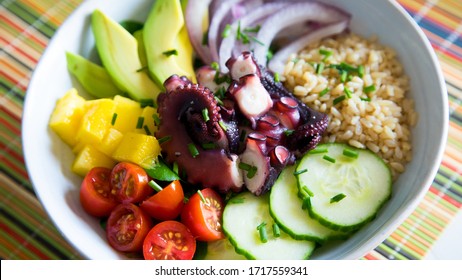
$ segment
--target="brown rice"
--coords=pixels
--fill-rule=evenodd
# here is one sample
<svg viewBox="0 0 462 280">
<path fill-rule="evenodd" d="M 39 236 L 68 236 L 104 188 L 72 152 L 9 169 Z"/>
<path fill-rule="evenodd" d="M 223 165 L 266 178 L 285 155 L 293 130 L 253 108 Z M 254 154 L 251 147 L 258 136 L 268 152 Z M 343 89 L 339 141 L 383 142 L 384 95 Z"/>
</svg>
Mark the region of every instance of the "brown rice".
<svg viewBox="0 0 462 280">
<path fill-rule="evenodd" d="M 363 38 L 355 34 L 345 34 L 326 39 L 312 44 L 296 55 L 290 57 L 281 79 L 292 92 L 311 108 L 329 114 L 330 120 L 323 142 L 343 142 L 359 148 L 367 148 L 376 153 L 386 161 L 391 168 L 394 179 L 405 169 L 406 163 L 410 161 L 412 156 L 410 127 L 416 124 L 417 118 L 413 100 L 406 96 L 409 89 L 409 80 L 393 49 L 378 44 L 377 38 Z M 341 75 L 341 71 L 332 66 L 338 65 L 343 62 L 356 68 L 362 64 L 365 73 L 350 72 L 346 80 Z M 370 92 L 364 88 L 373 89 L 372 85 L 376 88 Z M 320 63 L 325 68 L 318 68 Z"/>
</svg>

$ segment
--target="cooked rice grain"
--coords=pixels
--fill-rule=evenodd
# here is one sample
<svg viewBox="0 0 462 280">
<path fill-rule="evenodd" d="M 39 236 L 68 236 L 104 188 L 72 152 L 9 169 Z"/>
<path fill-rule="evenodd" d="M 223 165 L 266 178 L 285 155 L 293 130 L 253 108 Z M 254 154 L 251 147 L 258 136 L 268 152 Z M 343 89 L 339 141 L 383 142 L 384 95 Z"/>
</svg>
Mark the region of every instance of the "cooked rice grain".
<svg viewBox="0 0 462 280">
<path fill-rule="evenodd" d="M 390 48 L 380 45 L 376 38 L 363 38 L 355 34 L 344 34 L 314 43 L 299 53 L 290 57 L 281 79 L 292 92 L 311 108 L 329 114 L 330 120 L 323 142 L 343 142 L 359 148 L 367 148 L 374 152 L 384 159 L 391 168 L 394 179 L 404 171 L 406 163 L 412 159 L 411 138 L 411 128 L 417 121 L 417 115 L 414 109 L 414 101 L 405 95 L 409 90 L 409 80 L 397 58 L 395 51 Z M 356 67 L 364 65 L 364 74 L 362 78 L 356 73 L 351 74 L 346 81 L 342 82 L 341 75 L 338 70 L 328 66 L 343 63 Z M 334 105 L 334 99 L 346 94 L 346 90 L 352 96 Z M 325 64 L 324 70 L 320 74 L 316 74 L 316 65 L 321 62 Z M 326 56 L 320 53 L 320 49 L 332 52 L 330 56 Z M 373 85 L 376 89 L 369 93 L 364 89 Z M 328 87 L 328 93 L 322 96 L 318 94 Z"/>
</svg>

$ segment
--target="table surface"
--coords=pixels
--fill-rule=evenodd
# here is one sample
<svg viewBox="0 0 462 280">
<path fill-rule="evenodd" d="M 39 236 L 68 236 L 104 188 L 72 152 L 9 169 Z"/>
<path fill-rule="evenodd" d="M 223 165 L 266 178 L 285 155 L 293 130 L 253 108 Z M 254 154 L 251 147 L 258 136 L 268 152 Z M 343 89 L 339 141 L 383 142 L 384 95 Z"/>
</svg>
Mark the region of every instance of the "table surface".
<svg viewBox="0 0 462 280">
<path fill-rule="evenodd" d="M 82 0 L 0 0 L 0 198 L 0 259 L 82 259 L 81 255 L 64 240 L 47 216 L 35 195 L 25 167 L 21 142 L 21 124 L 23 103 L 31 75 L 50 39 L 56 30 L 71 12 L 80 4 Z M 383 243 L 363 257 L 363 259 L 462 259 L 462 241 L 458 235 L 462 230 L 462 177 L 462 37 L 462 0 L 399 0 L 399 2 L 417 22 L 429 39 L 439 59 L 447 85 L 450 119 L 448 140 L 443 159 L 437 174 L 426 195 L 417 208 Z"/>
</svg>

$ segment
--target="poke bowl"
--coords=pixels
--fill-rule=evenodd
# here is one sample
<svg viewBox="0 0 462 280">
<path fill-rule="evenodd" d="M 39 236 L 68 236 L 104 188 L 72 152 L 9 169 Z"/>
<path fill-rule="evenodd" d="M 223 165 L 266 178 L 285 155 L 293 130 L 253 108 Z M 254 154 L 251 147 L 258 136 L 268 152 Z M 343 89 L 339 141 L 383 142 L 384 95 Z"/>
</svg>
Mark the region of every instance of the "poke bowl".
<svg viewBox="0 0 462 280">
<path fill-rule="evenodd" d="M 198 85 L 206 75 L 216 83 L 220 73 L 232 76 L 225 89 L 232 102 L 247 121 L 236 125 L 237 132 L 244 130 L 255 145 L 255 154 L 228 151 L 210 154 L 210 162 L 202 162 L 207 168 L 199 168 L 197 163 L 178 162 L 180 169 L 192 165 L 195 172 L 188 173 L 183 182 L 201 189 L 210 186 L 223 196 L 224 220 L 220 237 L 228 241 L 234 255 L 222 258 L 258 258 L 263 249 L 248 248 L 247 242 L 269 246 L 287 235 L 295 241 L 294 246 L 305 248 L 299 257 L 313 259 L 359 259 L 377 246 L 391 234 L 417 206 L 427 191 L 438 169 L 446 141 L 448 122 L 448 113 L 445 84 L 435 53 L 424 34 L 410 16 L 394 1 L 351 1 L 329 0 L 307 1 L 191 1 L 179 10 L 185 14 L 180 26 L 190 44 L 190 56 L 202 66 L 190 65 L 192 70 L 167 74 L 156 79 L 149 75 L 143 64 L 140 69 L 163 97 L 148 104 L 166 119 L 171 115 L 179 116 L 172 105 L 181 102 L 171 96 L 182 90 L 213 94 L 220 90 L 214 84 Z M 106 97 L 95 98 L 69 67 L 69 55 L 76 54 L 109 69 L 107 61 L 113 53 L 100 51 L 105 47 L 94 39 L 101 31 L 93 31 L 96 20 L 131 23 L 144 23 L 143 38 L 146 43 L 146 26 L 157 1 L 118 1 L 109 5 L 103 0 L 83 1 L 57 31 L 39 62 L 27 91 L 23 119 L 22 138 L 27 168 L 36 193 L 51 219 L 62 234 L 86 259 L 131 259 L 134 255 L 121 252 L 110 245 L 102 219 L 88 213 L 81 203 L 81 187 L 85 170 L 73 168 L 83 148 L 73 142 L 75 135 L 64 139 L 51 125 L 58 102 L 71 89 L 85 102 Z M 291 185 L 298 189 L 295 196 L 300 198 L 300 207 L 309 216 L 343 237 L 320 242 L 283 223 L 259 221 L 252 228 L 255 238 L 240 240 L 239 225 L 245 218 L 226 218 L 245 201 L 265 196 L 270 202 L 273 190 L 284 188 L 289 184 L 280 173 L 291 165 L 293 169 L 284 173 L 298 177 Z M 361 188 L 367 177 L 371 186 L 385 186 L 386 190 L 371 193 L 364 200 L 379 197 L 366 217 L 357 218 L 361 221 L 345 225 L 324 217 L 322 212 L 310 211 L 324 191 L 312 189 L 312 177 L 324 177 L 331 186 L 339 184 L 334 171 L 310 165 L 315 158 L 321 166 L 339 166 L 341 161 L 354 166 L 363 158 L 363 151 L 373 158 L 353 181 Z M 271 155 L 259 156 L 264 149 L 259 144 L 258 124 L 274 126 L 272 118 L 264 118 L 257 110 L 268 112 L 281 102 L 287 107 L 303 107 L 308 113 L 297 111 L 297 121 L 315 119 L 320 122 L 313 124 L 287 125 L 280 134 L 287 145 L 275 155 L 279 161 L 282 153 L 287 166 L 279 168 L 271 163 Z M 164 154 L 176 140 L 166 137 L 180 129 L 178 122 L 167 126 L 165 122 L 157 128 L 139 126 L 137 130 L 167 141 L 158 145 Z M 209 152 L 205 147 L 193 149 L 187 142 L 182 150 L 160 155 L 168 165 L 187 153 L 193 158 L 204 156 Z M 258 6 L 278 8 L 279 17 L 261 16 L 257 31 L 250 11 Z M 140 103 L 146 99 L 132 93 L 117 78 L 111 77 L 118 92 L 123 92 L 122 96 Z M 270 95 L 249 103 L 243 94 L 263 88 L 250 98 L 258 98 L 274 88 L 282 88 L 285 93 L 277 97 Z M 194 22 L 193 14 L 209 14 L 208 42 L 203 41 L 202 22 Z M 330 195 L 330 206 L 347 202 L 352 195 L 339 191 Z M 234 160 L 235 173 L 222 171 L 216 157 Z M 330 151 L 339 150 L 347 160 L 334 159 L 332 155 L 312 153 L 320 147 L 328 147 Z M 181 57 L 184 53 L 180 47 L 163 49 L 162 59 Z M 254 160 L 254 164 L 268 164 L 268 173 L 262 178 L 254 166 L 244 163 Z M 345 216 L 362 215 L 363 209 L 340 208 Z M 253 73 L 234 78 L 233 64 Z M 226 134 L 233 129 L 218 120 L 215 127 Z M 265 219 L 278 220 L 277 208 L 273 206 Z M 229 178 L 232 186 L 208 181 Z M 262 253 L 269 258 L 281 259 L 292 256 Z M 174 19 L 156 30 L 172 28 L 177 23 Z M 278 42 L 271 57 L 266 46 L 273 42 Z M 216 116 L 201 113 L 206 123 Z M 282 235 L 275 233 L 272 224 L 279 224 Z M 225 107 L 216 100 L 211 102 L 223 112 Z M 111 112 L 108 122 L 114 125 L 116 114 Z M 84 106 L 98 108 L 106 103 L 93 103 Z M 132 137 L 128 150 L 137 148 Z M 312 8 L 312 12 L 296 12 L 302 8 Z M 294 121 L 280 118 L 277 124 Z M 250 61 L 254 64 L 242 66 L 241 61 Z M 212 24 L 214 16 L 221 18 L 218 23 Z M 307 129 L 297 134 L 298 128 L 303 126 Z M 180 113 L 191 117 L 185 108 Z M 379 165 L 377 172 L 368 167 Z M 179 216 L 171 220 L 184 222 Z M 256 177 L 261 181 L 252 187 Z M 270 80 L 269 86 L 259 81 Z M 131 67 L 130 61 L 121 69 Z M 372 171 L 377 177 L 366 176 Z M 146 50 L 154 48 L 145 43 Z M 114 166 L 118 159 L 107 164 Z M 187 23 L 197 27 L 188 29 Z M 198 72 L 204 68 L 212 72 Z M 113 48 L 110 42 L 106 47 Z"/>
</svg>

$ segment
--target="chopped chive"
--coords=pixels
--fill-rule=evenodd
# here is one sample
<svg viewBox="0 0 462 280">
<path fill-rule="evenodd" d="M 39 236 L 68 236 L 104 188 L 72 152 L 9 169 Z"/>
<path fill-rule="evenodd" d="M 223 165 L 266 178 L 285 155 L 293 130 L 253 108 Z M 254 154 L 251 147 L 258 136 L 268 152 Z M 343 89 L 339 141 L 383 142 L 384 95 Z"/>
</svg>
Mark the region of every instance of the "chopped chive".
<svg viewBox="0 0 462 280">
<path fill-rule="evenodd" d="M 311 205 L 311 200 L 310 196 L 306 196 L 308 197 L 304 197 L 302 203 L 302 209 L 304 210 L 308 209 Z"/>
<path fill-rule="evenodd" d="M 369 97 L 365 98 L 360 98 L 360 100 L 368 102 L 372 101 L 371 100 L 371 98 L 367 98 Z"/>
<path fill-rule="evenodd" d="M 334 99 L 333 101 L 333 105 L 335 105 L 339 103 L 345 99 L 346 97 L 347 96 L 344 95 L 340 96 Z"/>
<path fill-rule="evenodd" d="M 313 197 L 314 195 L 308 188 L 308 187 L 304 185 L 302 188 L 303 191 L 307 193 L 306 194 L 310 197 Z"/>
<path fill-rule="evenodd" d="M 255 37 L 251 36 L 250 39 L 258 44 L 262 46 L 266 45 Z"/>
<path fill-rule="evenodd" d="M 360 78 L 363 78 L 365 71 L 365 67 L 363 65 L 359 65 L 357 69 L 358 74 Z"/>
<path fill-rule="evenodd" d="M 217 102 L 219 105 L 224 105 L 224 104 L 221 99 L 216 96 L 214 96 L 214 98 Z"/>
<path fill-rule="evenodd" d="M 346 197 L 346 195 L 342 193 L 336 195 L 330 199 L 330 203 L 335 203 L 340 201 Z"/>
<path fill-rule="evenodd" d="M 273 51 L 269 49 L 267 52 L 266 57 L 268 61 L 272 59 L 274 55 L 274 52 Z"/>
<path fill-rule="evenodd" d="M 319 54 L 326 56 L 330 56 L 334 53 L 332 51 L 324 49 L 320 49 L 319 52 Z"/>
<path fill-rule="evenodd" d="M 352 96 L 352 92 L 346 87 L 344 87 L 344 90 L 343 90 L 347 98 L 351 98 Z"/>
<path fill-rule="evenodd" d="M 242 196 L 241 198 L 234 198 L 229 200 L 228 203 L 233 204 L 240 204 L 245 202 L 245 200 Z"/>
<path fill-rule="evenodd" d="M 329 88 L 327 87 L 324 89 L 320 92 L 319 93 L 320 98 L 321 97 L 328 93 L 329 92 Z"/>
<path fill-rule="evenodd" d="M 266 243 L 268 240 L 266 228 L 266 224 L 267 223 L 263 222 L 261 224 L 257 226 L 257 230 L 259 231 L 260 239 L 262 243 Z"/>
<path fill-rule="evenodd" d="M 328 151 L 329 150 L 325 147 L 316 147 L 316 148 L 309 151 L 309 152 L 307 153 L 312 154 L 327 153 Z"/>
<path fill-rule="evenodd" d="M 217 91 L 215 93 L 216 96 L 220 98 L 220 99 L 225 97 L 226 91 L 225 87 L 224 86 L 220 86 L 222 87 L 219 87 Z"/>
<path fill-rule="evenodd" d="M 346 148 L 343 151 L 343 155 L 347 156 L 348 157 L 354 158 L 358 158 L 359 154 L 358 152 L 352 149 Z"/>
<path fill-rule="evenodd" d="M 199 155 L 199 152 L 197 148 L 194 143 L 189 143 L 188 145 L 188 149 L 192 157 L 194 158 Z"/>
<path fill-rule="evenodd" d="M 297 176 L 304 173 L 308 171 L 307 169 L 302 169 L 304 170 L 298 170 L 294 172 L 293 173 L 294 176 Z"/>
<path fill-rule="evenodd" d="M 145 131 L 146 135 L 152 135 L 150 131 L 148 126 L 146 125 L 143 126 L 143 127 Z"/>
<path fill-rule="evenodd" d="M 197 193 L 199 196 L 202 202 L 202 203 L 207 204 L 209 203 L 207 201 L 200 190 L 198 190 Z"/>
<path fill-rule="evenodd" d="M 207 150 L 211 150 L 216 148 L 217 147 L 215 143 L 211 142 L 212 143 L 204 143 L 201 145 L 203 149 Z"/>
<path fill-rule="evenodd" d="M 220 127 L 225 131 L 227 131 L 227 126 L 224 122 L 220 120 L 219 122 L 218 122 Z"/>
<path fill-rule="evenodd" d="M 170 140 L 171 140 L 172 136 L 167 136 L 163 137 L 159 139 L 158 140 L 159 144 L 165 143 L 166 142 Z"/>
<path fill-rule="evenodd" d="M 144 117 L 141 117 L 141 115 L 138 119 L 136 126 L 137 129 L 141 129 L 143 127 L 144 121 Z"/>
<path fill-rule="evenodd" d="M 348 72 L 346 71 L 342 71 L 344 70 L 340 71 L 340 80 L 341 82 L 345 82 L 347 78 Z"/>
<path fill-rule="evenodd" d="M 185 204 L 189 202 L 189 198 L 188 197 L 184 197 L 183 200 L 184 205 Z"/>
<path fill-rule="evenodd" d="M 222 38 L 225 38 L 229 36 L 231 32 L 231 26 L 230 24 L 226 24 L 226 25 L 223 30 L 222 34 Z"/>
<path fill-rule="evenodd" d="M 280 82 L 280 80 L 279 73 L 275 72 L 277 73 L 274 73 L 274 80 L 276 83 Z"/>
<path fill-rule="evenodd" d="M 112 125 L 114 125 L 116 121 L 118 114 L 116 113 L 114 113 L 112 117 L 111 124 Z"/>
<path fill-rule="evenodd" d="M 154 180 L 152 180 L 147 184 L 157 192 L 159 192 L 163 190 L 161 186 L 157 184 Z"/>
<path fill-rule="evenodd" d="M 289 136 L 295 132 L 295 130 L 288 129 L 284 131 L 284 134 L 287 136 Z"/>
<path fill-rule="evenodd" d="M 216 62 L 212 62 L 210 65 L 212 68 L 213 69 L 216 71 L 219 71 L 219 64 Z"/>
<path fill-rule="evenodd" d="M 205 122 L 206 122 L 210 120 L 207 108 L 204 108 L 202 111 L 202 115 Z"/>
<path fill-rule="evenodd" d="M 346 71 L 351 72 L 356 72 L 357 70 L 357 68 L 351 65 L 344 62 L 341 62 L 340 65 L 341 68 Z"/>
<path fill-rule="evenodd" d="M 261 26 L 262 25 L 258 25 L 254 27 L 248 27 L 244 29 L 244 32 L 252 33 L 256 33 L 260 30 Z"/>
<path fill-rule="evenodd" d="M 160 119 L 158 115 L 157 114 L 153 114 L 152 116 L 154 120 L 155 125 L 158 126 L 160 125 Z"/>
<path fill-rule="evenodd" d="M 375 85 L 369 85 L 371 86 L 364 87 L 363 91 L 367 94 L 372 92 L 376 90 Z"/>
<path fill-rule="evenodd" d="M 334 163 L 337 161 L 335 159 L 327 155 L 325 155 L 324 154 L 323 159 L 332 163 Z"/>
<path fill-rule="evenodd" d="M 139 101 L 141 109 L 142 108 L 149 106 L 154 107 L 154 103 L 153 99 L 146 98 L 148 99 L 142 99 Z"/>
<path fill-rule="evenodd" d="M 279 237 L 280 235 L 280 230 L 278 224 L 274 223 L 272 227 L 273 231 L 273 236 L 275 237 Z"/>
<path fill-rule="evenodd" d="M 252 178 L 254 177 L 257 171 L 257 167 L 256 166 L 252 166 L 252 167 L 247 173 L 247 178 L 251 179 Z"/>
<path fill-rule="evenodd" d="M 240 162 L 238 166 L 241 169 L 245 171 L 247 171 L 247 178 L 252 179 L 250 178 L 254 177 L 257 171 L 257 167 L 243 162 Z"/>
<path fill-rule="evenodd" d="M 175 49 L 171 49 L 173 50 L 168 50 L 163 52 L 162 54 L 168 57 L 169 57 L 173 55 L 177 56 L 178 55 L 178 51 Z"/>
<path fill-rule="evenodd" d="M 324 65 L 325 66 L 323 62 L 321 62 L 317 64 L 316 69 L 316 74 L 321 74 L 324 69 Z"/>
</svg>

